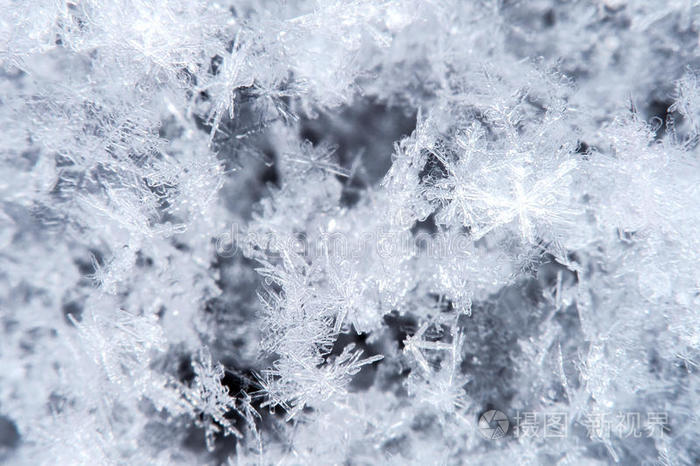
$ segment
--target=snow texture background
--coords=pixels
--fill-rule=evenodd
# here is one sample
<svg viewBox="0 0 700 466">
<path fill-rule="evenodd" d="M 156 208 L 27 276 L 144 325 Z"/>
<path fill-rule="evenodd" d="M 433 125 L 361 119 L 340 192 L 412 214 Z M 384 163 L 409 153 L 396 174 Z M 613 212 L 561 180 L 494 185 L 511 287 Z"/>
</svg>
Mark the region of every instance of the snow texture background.
<svg viewBox="0 0 700 466">
<path fill-rule="evenodd" d="M 0 0 L 0 462 L 11 464 L 448 464 L 697 464 L 700 460 L 700 83 L 700 3 L 696 0 L 289 0 Z M 493 410 L 503 412 L 510 423 L 502 438 L 489 438 L 480 417 Z"/>
</svg>

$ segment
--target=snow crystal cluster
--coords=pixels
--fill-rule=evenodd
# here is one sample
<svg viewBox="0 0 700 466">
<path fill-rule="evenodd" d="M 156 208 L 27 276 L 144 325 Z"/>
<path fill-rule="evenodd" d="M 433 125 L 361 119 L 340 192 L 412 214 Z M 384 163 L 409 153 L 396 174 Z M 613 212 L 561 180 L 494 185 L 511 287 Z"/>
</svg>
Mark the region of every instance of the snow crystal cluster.
<svg viewBox="0 0 700 466">
<path fill-rule="evenodd" d="M 50 464 L 324 464 L 698 464 L 700 457 L 700 1 L 691 0 L 0 0 L 0 462 L 25 465 Z"/>
</svg>

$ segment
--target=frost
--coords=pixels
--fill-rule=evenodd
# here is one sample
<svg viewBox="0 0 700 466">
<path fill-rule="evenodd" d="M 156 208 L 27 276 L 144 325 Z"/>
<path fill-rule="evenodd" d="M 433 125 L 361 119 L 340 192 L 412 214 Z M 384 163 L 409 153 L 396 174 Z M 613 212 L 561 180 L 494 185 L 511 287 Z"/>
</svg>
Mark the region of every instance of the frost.
<svg viewBox="0 0 700 466">
<path fill-rule="evenodd" d="M 698 160 L 700 129 L 700 4 L 695 1 L 610 0 L 521 2 L 378 0 L 326 1 L 174 0 L 0 0 L 0 411 L 0 460 L 15 464 L 581 464 L 696 464 L 700 459 L 697 415 L 700 359 L 700 168 Z M 544 425 L 512 426 L 508 440 L 487 439 L 479 429 L 479 415 L 495 408 L 512 422 L 563 419 L 558 436 L 544 438 Z"/>
<path fill-rule="evenodd" d="M 240 438 L 242 434 L 225 415 L 231 411 L 236 410 L 236 400 L 229 395 L 227 388 L 221 385 L 221 380 L 224 376 L 224 368 L 219 363 L 213 364 L 208 350 L 200 349 L 198 361 L 192 363 L 195 375 L 191 388 L 185 389 L 184 393 L 185 397 L 192 407 L 198 418 L 196 422 L 199 426 L 203 427 L 205 431 L 207 450 L 214 451 L 214 435 L 222 431 L 224 435 L 233 435 Z"/>
</svg>

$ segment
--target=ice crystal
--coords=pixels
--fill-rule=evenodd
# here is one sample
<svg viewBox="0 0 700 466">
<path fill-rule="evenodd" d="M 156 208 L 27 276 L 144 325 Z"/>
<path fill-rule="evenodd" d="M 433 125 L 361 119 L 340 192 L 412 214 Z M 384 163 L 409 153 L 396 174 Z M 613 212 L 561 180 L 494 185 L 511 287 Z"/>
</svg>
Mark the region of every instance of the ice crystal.
<svg viewBox="0 0 700 466">
<path fill-rule="evenodd" d="M 698 158 L 700 131 L 700 2 L 688 0 L 501 1 L 417 0 L 290 1 L 210 0 L 0 0 L 0 445 L 0 460 L 15 464 L 633 464 L 695 464 L 700 460 L 698 411 L 700 387 L 700 169 Z M 500 410 L 512 425 L 503 440 L 484 434 L 482 414 Z"/>
</svg>

